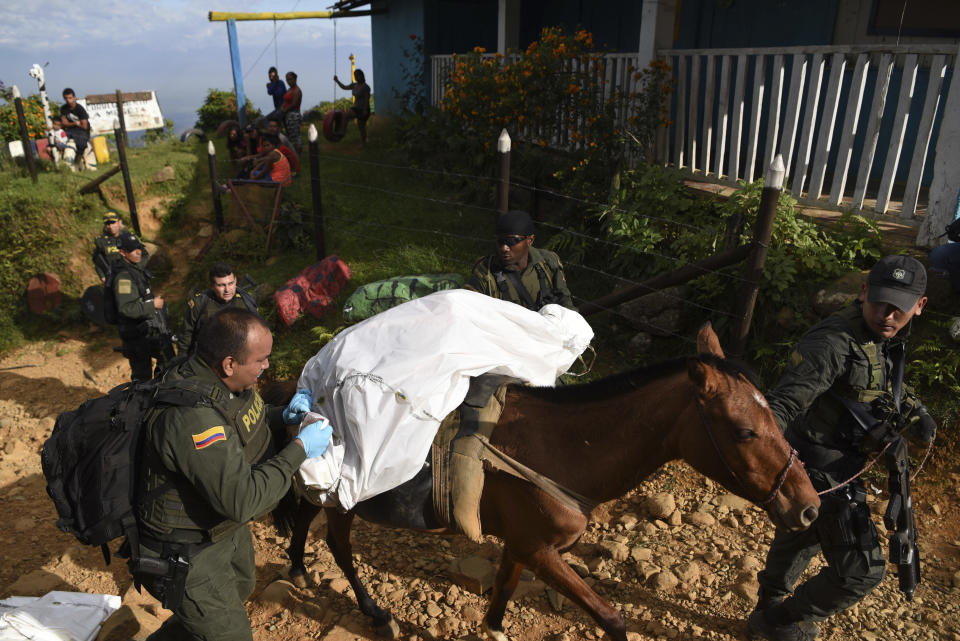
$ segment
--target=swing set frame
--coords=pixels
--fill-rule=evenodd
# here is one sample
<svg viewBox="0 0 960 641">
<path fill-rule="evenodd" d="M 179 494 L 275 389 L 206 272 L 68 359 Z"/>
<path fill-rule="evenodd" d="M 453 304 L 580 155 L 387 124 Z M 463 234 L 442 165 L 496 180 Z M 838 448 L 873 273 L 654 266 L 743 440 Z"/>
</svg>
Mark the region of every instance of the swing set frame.
<svg viewBox="0 0 960 641">
<path fill-rule="evenodd" d="M 369 16 L 384 13 L 384 10 L 363 10 L 361 11 L 316 11 L 294 12 L 255 12 L 251 13 L 210 11 L 207 18 L 211 22 L 226 22 L 227 33 L 238 113 L 238 118 L 241 128 L 245 126 L 246 120 L 245 108 L 246 102 L 243 85 L 243 77 L 236 26 L 236 21 L 279 21 L 309 19 L 330 19 Z M 351 53 L 351 80 L 353 73 L 353 57 Z"/>
</svg>

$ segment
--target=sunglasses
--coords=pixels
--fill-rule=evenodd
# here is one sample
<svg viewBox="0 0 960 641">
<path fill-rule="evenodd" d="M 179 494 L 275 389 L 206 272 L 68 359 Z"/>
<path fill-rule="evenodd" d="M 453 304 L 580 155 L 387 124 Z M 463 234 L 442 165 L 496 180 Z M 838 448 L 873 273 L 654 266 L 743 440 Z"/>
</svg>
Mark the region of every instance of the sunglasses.
<svg viewBox="0 0 960 641">
<path fill-rule="evenodd" d="M 528 238 L 528 236 L 516 235 L 512 235 L 508 236 L 497 236 L 497 244 L 504 244 L 508 246 L 508 247 L 512 247 L 518 244 L 524 240 Z"/>
</svg>

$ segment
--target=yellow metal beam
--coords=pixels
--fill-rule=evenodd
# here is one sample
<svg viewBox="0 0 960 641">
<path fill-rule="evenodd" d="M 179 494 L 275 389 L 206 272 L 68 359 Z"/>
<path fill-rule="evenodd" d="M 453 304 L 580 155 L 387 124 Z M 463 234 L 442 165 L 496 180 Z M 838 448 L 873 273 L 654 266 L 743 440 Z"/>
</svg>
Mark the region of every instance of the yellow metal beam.
<svg viewBox="0 0 960 641">
<path fill-rule="evenodd" d="M 328 11 L 288 12 L 258 12 L 254 13 L 209 11 L 208 16 L 209 21 L 224 21 L 232 19 L 238 21 L 281 20 L 311 19 L 339 17 L 343 13 Z"/>
</svg>

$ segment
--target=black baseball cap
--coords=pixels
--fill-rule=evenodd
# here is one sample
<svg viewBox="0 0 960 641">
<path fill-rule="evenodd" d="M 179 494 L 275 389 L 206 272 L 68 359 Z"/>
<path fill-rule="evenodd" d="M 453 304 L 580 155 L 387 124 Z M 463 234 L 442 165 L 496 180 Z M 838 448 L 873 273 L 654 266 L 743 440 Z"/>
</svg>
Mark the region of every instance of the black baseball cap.
<svg viewBox="0 0 960 641">
<path fill-rule="evenodd" d="M 924 295 L 927 281 L 926 268 L 917 260 L 907 255 L 895 255 L 881 258 L 870 271 L 867 283 L 867 301 L 871 303 L 888 303 L 905 312 L 911 309 L 920 297 Z"/>
<path fill-rule="evenodd" d="M 534 224 L 532 218 L 527 212 L 519 210 L 512 210 L 503 214 L 498 218 L 496 226 L 496 236 L 517 235 L 528 236 L 534 234 Z"/>
<path fill-rule="evenodd" d="M 114 222 L 119 221 L 119 217 L 114 211 L 108 211 L 103 214 L 103 223 L 105 224 Z"/>
<path fill-rule="evenodd" d="M 137 249 L 144 249 L 145 247 L 139 239 L 133 234 L 127 231 L 123 231 L 119 236 L 118 246 L 120 250 L 129 251 L 133 251 Z"/>
</svg>

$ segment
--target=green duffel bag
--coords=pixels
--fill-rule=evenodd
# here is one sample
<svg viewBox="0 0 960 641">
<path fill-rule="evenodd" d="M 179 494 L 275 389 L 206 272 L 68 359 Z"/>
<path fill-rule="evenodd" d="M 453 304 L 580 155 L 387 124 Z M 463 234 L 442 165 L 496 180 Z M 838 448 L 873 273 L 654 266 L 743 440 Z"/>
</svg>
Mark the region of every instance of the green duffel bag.
<svg viewBox="0 0 960 641">
<path fill-rule="evenodd" d="M 413 276 L 403 276 L 369 283 L 358 288 L 347 300 L 343 309 L 343 320 L 347 323 L 355 323 L 402 303 L 431 294 L 437 291 L 460 288 L 464 283 L 463 275 L 455 273 L 444 273 Z"/>
</svg>

